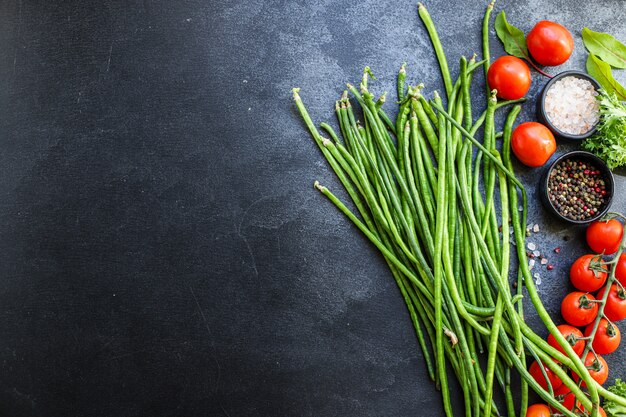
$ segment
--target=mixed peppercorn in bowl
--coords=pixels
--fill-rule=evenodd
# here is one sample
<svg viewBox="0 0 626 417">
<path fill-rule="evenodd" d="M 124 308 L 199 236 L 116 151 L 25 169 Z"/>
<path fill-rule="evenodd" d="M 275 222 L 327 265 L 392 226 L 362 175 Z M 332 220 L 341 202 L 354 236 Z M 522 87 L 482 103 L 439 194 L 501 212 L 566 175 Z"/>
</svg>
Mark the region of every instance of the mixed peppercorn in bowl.
<svg viewBox="0 0 626 417">
<path fill-rule="evenodd" d="M 609 209 L 614 191 L 614 179 L 610 170 L 602 160 L 591 153 L 584 151 L 573 151 L 562 155 L 553 162 L 547 170 L 544 179 L 540 182 L 542 199 L 549 211 L 564 220 L 574 223 L 588 223 L 598 219 L 605 215 Z"/>
</svg>

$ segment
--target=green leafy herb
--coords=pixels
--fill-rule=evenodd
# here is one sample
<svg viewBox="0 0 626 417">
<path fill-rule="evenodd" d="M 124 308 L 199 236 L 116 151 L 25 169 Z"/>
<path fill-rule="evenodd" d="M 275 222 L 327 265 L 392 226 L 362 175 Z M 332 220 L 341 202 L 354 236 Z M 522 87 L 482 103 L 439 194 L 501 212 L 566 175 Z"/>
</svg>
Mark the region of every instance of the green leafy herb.
<svg viewBox="0 0 626 417">
<path fill-rule="evenodd" d="M 593 54 L 607 63 L 616 68 L 626 68 L 626 46 L 609 34 L 593 31 L 586 27 L 582 31 L 582 37 L 585 47 Z"/>
<path fill-rule="evenodd" d="M 599 98 L 600 104 L 600 120 L 597 133 L 583 143 L 583 148 L 594 153 L 604 160 L 611 169 L 624 165 L 626 165 L 626 104 L 620 101 L 614 92 L 610 93 L 601 90 Z"/>
<path fill-rule="evenodd" d="M 586 64 L 587 72 L 598 81 L 605 90 L 610 93 L 615 93 L 619 99 L 626 100 L 626 89 L 613 77 L 610 65 L 600 59 L 592 53 L 590 53 Z"/>
<path fill-rule="evenodd" d="M 611 400 L 606 400 L 603 405 L 603 408 L 609 417 L 626 417 L 626 407 L 615 402 Z M 626 398 L 626 383 L 621 381 L 620 379 L 616 379 L 615 384 L 607 389 L 610 391 L 610 392 L 621 397 Z"/>
<path fill-rule="evenodd" d="M 516 27 L 508 23 L 505 12 L 501 11 L 495 19 L 495 28 L 497 35 L 502 42 L 505 50 L 509 54 L 524 59 L 529 59 L 529 53 L 527 47 L 524 33 Z"/>
</svg>

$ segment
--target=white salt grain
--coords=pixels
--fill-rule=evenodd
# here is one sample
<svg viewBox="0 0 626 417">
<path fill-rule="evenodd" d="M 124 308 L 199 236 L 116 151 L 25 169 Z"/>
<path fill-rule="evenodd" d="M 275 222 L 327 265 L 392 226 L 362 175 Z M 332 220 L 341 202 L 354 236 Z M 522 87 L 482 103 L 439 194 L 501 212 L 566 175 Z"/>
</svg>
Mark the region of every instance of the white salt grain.
<svg viewBox="0 0 626 417">
<path fill-rule="evenodd" d="M 599 120 L 599 105 L 596 97 L 598 93 L 593 85 L 589 80 L 572 76 L 566 76 L 556 81 L 547 91 L 544 102 L 544 108 L 548 119 L 556 128 L 565 133 L 575 135 L 581 135 L 586 133 L 594 127 Z"/>
<path fill-rule="evenodd" d="M 531 242 L 527 244 L 527 248 L 532 251 L 536 249 L 536 245 L 533 243 Z"/>
</svg>

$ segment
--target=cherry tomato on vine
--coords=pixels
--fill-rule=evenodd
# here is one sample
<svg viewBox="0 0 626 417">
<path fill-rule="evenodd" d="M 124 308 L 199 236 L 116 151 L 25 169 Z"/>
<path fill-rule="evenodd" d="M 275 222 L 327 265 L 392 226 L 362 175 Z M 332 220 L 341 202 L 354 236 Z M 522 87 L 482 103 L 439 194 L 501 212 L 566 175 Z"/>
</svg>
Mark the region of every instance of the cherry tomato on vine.
<svg viewBox="0 0 626 417">
<path fill-rule="evenodd" d="M 585 344 L 583 340 L 580 340 L 583 336 L 582 332 L 577 328 L 567 324 L 563 324 L 558 326 L 557 327 L 561 334 L 562 334 L 572 347 L 575 353 L 580 356 L 584 350 Z M 547 339 L 548 343 L 556 349 L 565 354 L 564 350 L 559 344 L 554 337 L 550 334 Z"/>
<path fill-rule="evenodd" d="M 601 354 L 609 354 L 615 351 L 619 346 L 621 339 L 621 334 L 619 328 L 602 317 L 599 323 L 592 346 L 596 353 Z M 585 336 L 590 336 L 593 329 L 593 322 L 585 330 Z"/>
<path fill-rule="evenodd" d="M 571 55 L 574 48 L 574 41 L 570 32 L 563 26 L 557 23 L 545 20 L 542 20 L 536 24 L 526 37 L 527 46 L 531 55 L 537 63 L 546 66 L 555 66 L 560 65 L 567 61 Z"/>
<path fill-rule="evenodd" d="M 595 291 L 601 288 L 604 284 L 606 282 L 608 269 L 606 265 L 602 260 L 601 255 L 588 254 L 590 255 L 584 255 L 577 259 L 572 265 L 570 271 L 570 279 L 573 285 L 580 291 L 591 292 Z"/>
<path fill-rule="evenodd" d="M 617 284 L 612 284 L 608 295 L 604 309 L 604 313 L 607 318 L 612 321 L 619 321 L 626 318 L 626 291 L 618 286 Z M 606 287 L 598 292 L 598 299 L 603 299 Z"/>
<path fill-rule="evenodd" d="M 611 219 L 607 221 L 600 220 L 592 222 L 588 227 L 586 233 L 586 239 L 589 246 L 595 253 L 603 253 L 609 255 L 615 253 L 619 249 L 624 231 L 621 223 L 615 219 Z"/>
<path fill-rule="evenodd" d="M 576 398 L 574 394 L 571 391 L 566 385 L 562 384 L 559 388 L 555 389 L 554 392 L 555 399 L 561 403 L 564 407 L 570 410 L 573 409 Z M 554 413 L 558 413 L 556 409 L 552 409 Z M 577 404 L 580 402 L 576 402 Z"/>
<path fill-rule="evenodd" d="M 626 285 L 626 253 L 624 253 L 620 255 L 619 259 L 615 265 L 615 277 L 622 285 Z"/>
<path fill-rule="evenodd" d="M 608 379 L 609 368 L 608 365 L 602 356 L 598 355 L 594 355 L 593 352 L 588 352 L 584 362 L 585 366 L 589 369 L 589 373 L 592 378 L 601 385 Z M 576 382 L 581 378 L 574 372 L 573 377 Z M 581 386 L 586 387 L 586 383 L 583 381 Z"/>
<path fill-rule="evenodd" d="M 531 405 L 527 408 L 526 417 L 551 417 L 552 415 L 550 409 L 547 405 L 543 404 L 534 404 L 532 405 Z"/>
<path fill-rule="evenodd" d="M 556 142 L 552 133 L 548 128 L 541 124 L 536 122 L 526 122 L 517 126 L 512 134 L 511 145 L 514 153 L 519 160 L 524 164 L 530 167 L 538 167 L 544 165 L 556 150 Z"/>
<path fill-rule="evenodd" d="M 537 361 L 534 361 L 529 368 L 529 372 L 531 375 L 543 389 L 548 389 L 548 384 L 546 378 L 545 378 Z M 553 390 L 554 390 L 561 386 L 562 382 L 560 378 L 553 373 L 548 367 L 544 365 L 544 369 L 549 381 L 552 386 Z"/>
<path fill-rule="evenodd" d="M 580 327 L 588 325 L 596 318 L 598 311 L 598 306 L 595 298 L 591 294 L 587 294 L 583 292 L 570 292 L 563 300 L 561 306 L 561 313 L 566 322 L 574 326 Z"/>
<path fill-rule="evenodd" d="M 525 96 L 529 89 L 531 84 L 531 75 L 530 70 L 527 64 L 519 58 L 507 55 L 497 59 L 490 65 L 487 76 L 489 88 L 497 90 L 497 96 L 507 100 L 512 100 L 521 98 Z"/>
</svg>

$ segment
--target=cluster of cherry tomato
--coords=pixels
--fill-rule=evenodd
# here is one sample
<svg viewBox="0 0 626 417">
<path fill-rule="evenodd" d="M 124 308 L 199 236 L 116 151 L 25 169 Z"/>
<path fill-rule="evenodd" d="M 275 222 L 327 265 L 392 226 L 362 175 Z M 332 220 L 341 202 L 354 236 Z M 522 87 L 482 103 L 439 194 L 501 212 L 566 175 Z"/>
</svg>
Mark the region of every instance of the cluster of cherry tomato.
<svg viewBox="0 0 626 417">
<path fill-rule="evenodd" d="M 571 55 L 574 47 L 574 41 L 570 32 L 563 26 L 557 23 L 545 20 L 537 23 L 526 37 L 526 42 L 529 53 L 538 64 L 546 66 L 555 66 L 560 65 L 567 61 Z M 514 154 L 524 164 L 531 167 L 538 167 L 544 165 L 556 150 L 556 143 L 552 132 L 545 126 L 536 122 L 527 122 L 519 125 L 514 131 L 511 144 Z M 532 79 L 530 69 L 524 60 L 516 57 L 507 55 L 499 58 L 492 63 L 489 69 L 487 77 L 490 88 L 497 90 L 498 97 L 508 100 L 520 99 L 525 96 L 530 87 Z"/>
<path fill-rule="evenodd" d="M 599 301 L 603 299 L 610 267 L 603 261 L 602 255 L 611 255 L 618 251 L 624 231 L 621 223 L 614 219 L 607 221 L 595 221 L 586 230 L 586 241 L 594 254 L 583 255 L 574 262 L 570 270 L 570 281 L 577 290 L 569 293 L 563 300 L 561 307 L 561 313 L 567 324 L 559 325 L 558 329 L 579 356 L 583 355 L 597 317 Z M 611 285 L 604 309 L 604 316 L 601 320 L 584 361 L 592 378 L 601 385 L 607 380 L 609 369 L 605 360 L 601 355 L 613 353 L 618 347 L 621 340 L 621 332 L 614 322 L 626 319 L 626 254 L 622 254 L 613 266 L 615 270 L 615 283 Z M 554 392 L 555 397 L 560 400 L 565 407 L 571 410 L 575 407 L 575 396 L 549 368 L 543 367 Z M 544 404 L 536 404 L 528 408 L 527 417 L 548 417 L 552 415 L 549 407 Z M 547 390 L 548 384 L 538 363 L 534 362 L 530 367 L 529 371 L 533 377 L 543 388 Z M 547 340 L 550 345 L 561 352 L 565 353 L 553 336 L 549 335 Z M 600 408 L 600 416 L 606 416 L 605 412 Z M 582 409 L 581 404 L 576 404 L 577 409 Z M 595 297 L 591 292 L 599 291 Z M 578 382 L 578 375 L 572 375 Z M 584 332 L 578 328 L 584 328 Z"/>
</svg>

